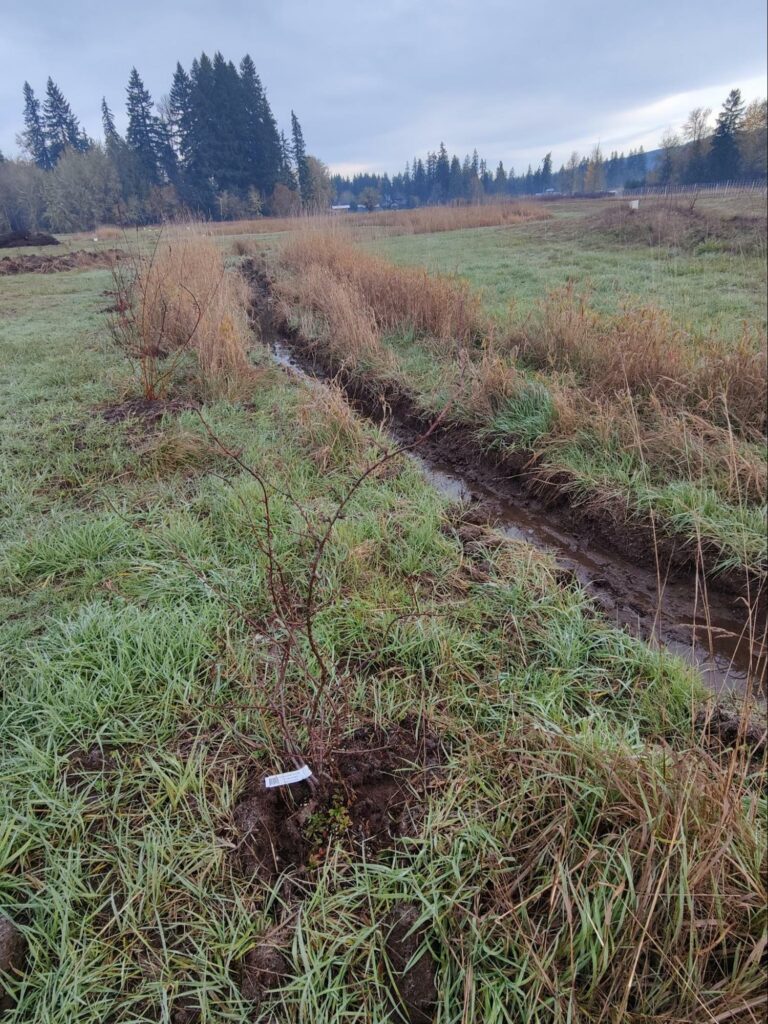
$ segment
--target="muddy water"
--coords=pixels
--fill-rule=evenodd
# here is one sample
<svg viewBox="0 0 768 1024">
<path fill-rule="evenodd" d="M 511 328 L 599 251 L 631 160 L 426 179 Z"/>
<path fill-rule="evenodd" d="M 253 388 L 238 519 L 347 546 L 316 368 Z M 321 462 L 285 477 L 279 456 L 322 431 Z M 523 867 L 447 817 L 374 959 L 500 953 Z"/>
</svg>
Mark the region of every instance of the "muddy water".
<svg viewBox="0 0 768 1024">
<path fill-rule="evenodd" d="M 652 572 L 567 529 L 561 514 L 530 497 L 512 478 L 483 466 L 474 471 L 458 460 L 455 464 L 446 460 L 445 448 L 426 440 L 409 454 L 432 486 L 452 500 L 482 504 L 483 512 L 500 532 L 553 554 L 559 567 L 571 572 L 604 612 L 605 617 L 649 641 L 672 650 L 697 668 L 705 684 L 715 692 L 754 693 L 765 685 L 765 630 L 748 621 L 745 604 L 739 599 L 704 591 L 694 578 L 666 579 L 663 566 Z M 273 334 L 268 340 L 275 361 L 319 387 L 325 386 L 323 374 L 314 372 L 280 337 Z M 410 443 L 414 436 L 396 422 L 386 423 L 395 442 Z"/>
</svg>

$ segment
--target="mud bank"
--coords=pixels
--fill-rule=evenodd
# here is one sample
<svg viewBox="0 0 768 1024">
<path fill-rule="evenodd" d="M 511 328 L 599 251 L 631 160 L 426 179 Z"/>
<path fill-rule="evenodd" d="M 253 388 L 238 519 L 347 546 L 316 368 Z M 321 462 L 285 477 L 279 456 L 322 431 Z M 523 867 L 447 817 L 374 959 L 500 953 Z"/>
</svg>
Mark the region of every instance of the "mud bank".
<svg viewBox="0 0 768 1024">
<path fill-rule="evenodd" d="M 707 686 L 716 691 L 754 692 L 765 687 L 766 668 L 764 580 L 711 572 L 718 552 L 697 550 L 679 538 L 663 534 L 657 525 L 632 518 L 623 500 L 594 503 L 574 499 L 573 479 L 567 473 L 536 466 L 532 452 L 496 454 L 480 446 L 471 427 L 446 420 L 425 439 L 421 437 L 433 421 L 397 381 L 362 379 L 334 363 L 315 341 L 301 337 L 272 307 L 267 276 L 252 262 L 246 260 L 245 271 L 254 288 L 253 316 L 258 320 L 262 339 L 278 362 L 318 382 L 334 379 L 343 389 L 352 406 L 363 416 L 386 426 L 396 443 L 414 446 L 410 453 L 432 485 L 448 496 L 468 504 L 474 517 L 489 522 L 507 536 L 527 541 L 554 554 L 560 567 L 580 581 L 607 617 L 645 639 L 667 647 L 696 666 Z"/>
</svg>

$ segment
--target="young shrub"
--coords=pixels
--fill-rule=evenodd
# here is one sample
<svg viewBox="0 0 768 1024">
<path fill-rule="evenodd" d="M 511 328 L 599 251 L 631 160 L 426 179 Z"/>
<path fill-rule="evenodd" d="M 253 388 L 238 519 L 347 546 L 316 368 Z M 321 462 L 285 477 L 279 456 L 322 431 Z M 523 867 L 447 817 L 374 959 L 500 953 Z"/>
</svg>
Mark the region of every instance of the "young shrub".
<svg viewBox="0 0 768 1024">
<path fill-rule="evenodd" d="M 152 401 L 166 396 L 185 357 L 191 354 L 196 361 L 200 388 L 208 394 L 229 394 L 249 371 L 247 352 L 249 329 L 247 317 L 248 299 L 247 287 L 241 279 L 225 270 L 221 251 L 199 226 L 186 224 L 177 226 L 161 235 L 148 257 L 135 252 L 133 258 L 115 269 L 116 305 L 110 327 L 113 339 L 136 365 L 145 399 Z"/>
</svg>

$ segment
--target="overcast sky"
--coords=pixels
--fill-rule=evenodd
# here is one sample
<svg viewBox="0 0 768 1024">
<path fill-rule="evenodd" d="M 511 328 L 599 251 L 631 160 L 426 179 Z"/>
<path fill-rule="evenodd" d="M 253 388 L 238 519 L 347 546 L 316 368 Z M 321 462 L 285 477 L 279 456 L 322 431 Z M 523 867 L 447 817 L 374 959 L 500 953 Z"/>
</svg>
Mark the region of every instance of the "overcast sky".
<svg viewBox="0 0 768 1024">
<path fill-rule="evenodd" d="M 105 0 L 0 0 L 0 150 L 12 155 L 22 116 L 22 84 L 26 78 L 42 98 L 48 74 L 55 79 L 90 135 L 101 135 L 99 104 L 104 94 L 123 125 L 124 89 L 134 63 L 156 100 L 167 93 L 177 59 L 186 67 L 203 50 L 237 61 L 247 51 L 253 57 L 280 125 L 288 129 L 291 107 L 299 116 L 309 151 L 321 157 L 335 170 L 400 170 L 407 160 L 444 140 L 450 152 L 462 154 L 475 148 L 494 165 L 500 158 L 519 172 L 552 149 L 556 166 L 575 149 L 584 152 L 600 141 L 604 151 L 642 145 L 654 149 L 664 129 L 678 126 L 693 105 L 719 107 L 730 88 L 738 86 L 749 100 L 766 94 L 766 8 L 763 0 L 648 0 L 644 3 L 489 0 L 381 0 L 374 2 L 332 3 L 322 0 L 132 0 L 116 3 Z"/>
</svg>

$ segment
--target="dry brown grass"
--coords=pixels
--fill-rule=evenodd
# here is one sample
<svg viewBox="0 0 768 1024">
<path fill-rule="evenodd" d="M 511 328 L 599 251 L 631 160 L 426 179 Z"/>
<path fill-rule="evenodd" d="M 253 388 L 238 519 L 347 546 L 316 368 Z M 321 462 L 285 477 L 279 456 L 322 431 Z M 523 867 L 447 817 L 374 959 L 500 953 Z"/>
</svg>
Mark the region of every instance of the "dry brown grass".
<svg viewBox="0 0 768 1024">
<path fill-rule="evenodd" d="M 747 208 L 748 212 L 728 213 L 706 208 L 692 199 L 688 201 L 641 199 L 638 210 L 631 209 L 626 201 L 612 203 L 586 220 L 586 229 L 597 230 L 628 244 L 646 244 L 653 247 L 666 246 L 692 252 L 702 246 L 739 253 L 753 253 L 764 256 L 766 251 L 766 221 L 765 208 L 758 210 Z"/>
<path fill-rule="evenodd" d="M 662 309 L 648 306 L 628 307 L 615 316 L 599 314 L 571 283 L 542 302 L 537 315 L 511 334 L 521 353 L 531 364 L 549 371 L 573 371 L 581 382 L 605 396 L 625 391 L 642 396 L 652 395 L 662 404 L 677 409 L 682 406 L 718 424 L 737 428 L 740 432 L 765 431 L 768 396 L 765 337 L 756 339 L 746 334 L 738 345 L 727 347 L 713 340 L 696 344 Z"/>
<path fill-rule="evenodd" d="M 256 219 L 213 223 L 207 226 L 210 233 L 216 235 L 262 234 L 340 228 L 356 233 L 366 233 L 375 228 L 375 233 L 392 235 L 429 233 L 482 227 L 505 226 L 527 221 L 549 219 L 551 213 L 535 203 L 505 202 L 466 206 L 422 207 L 410 210 L 374 211 L 367 213 L 348 213 L 344 212 L 292 217 L 265 217 Z"/>
<path fill-rule="evenodd" d="M 337 233 L 308 231 L 288 240 L 280 254 L 281 265 L 297 279 L 320 269 L 350 292 L 354 302 L 363 304 L 374 331 L 384 332 L 405 328 L 421 334 L 464 345 L 486 334 L 491 325 L 482 308 L 481 296 L 462 280 L 434 276 L 421 269 L 397 267 L 386 260 L 363 252 Z"/>
<path fill-rule="evenodd" d="M 159 238 L 153 251 L 145 256 L 137 254 L 117 272 L 117 316 L 113 324 L 113 335 L 139 366 L 145 397 L 160 397 L 166 393 L 183 356 L 188 352 L 194 353 L 203 389 L 218 394 L 231 394 L 249 373 L 247 350 L 250 334 L 247 313 L 249 299 L 247 285 L 238 275 L 226 273 L 220 248 L 196 224 L 183 224 L 164 231 Z"/>
<path fill-rule="evenodd" d="M 336 361 L 351 367 L 386 369 L 393 359 L 381 343 L 375 318 L 363 295 L 353 282 L 341 280 L 328 267 L 309 263 L 301 272 L 289 281 L 283 280 L 275 289 L 288 310 L 299 310 L 301 318 L 300 331 L 307 338 L 320 334 L 329 352 Z"/>
</svg>

